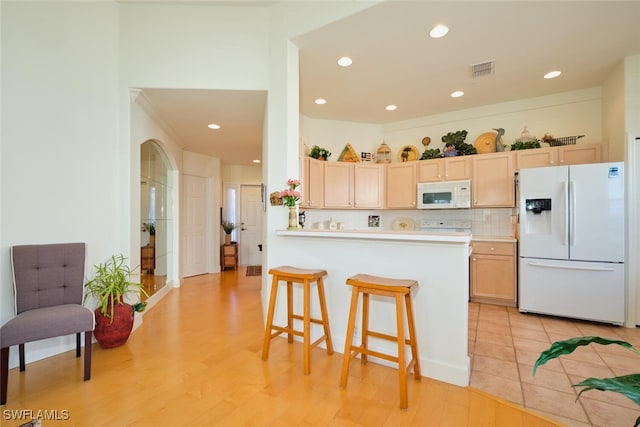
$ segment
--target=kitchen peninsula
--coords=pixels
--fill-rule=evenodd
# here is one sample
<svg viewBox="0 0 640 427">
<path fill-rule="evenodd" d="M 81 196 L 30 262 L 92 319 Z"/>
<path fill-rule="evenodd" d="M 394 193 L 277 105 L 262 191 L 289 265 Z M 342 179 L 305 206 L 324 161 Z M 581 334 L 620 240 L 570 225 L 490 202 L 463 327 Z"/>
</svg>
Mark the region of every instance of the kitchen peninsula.
<svg viewBox="0 0 640 427">
<path fill-rule="evenodd" d="M 337 231 L 316 230 L 306 231 L 292 231 L 278 230 L 276 234 L 280 248 L 287 248 L 277 258 L 285 264 L 305 268 L 320 268 L 328 270 L 325 286 L 331 331 L 335 350 L 341 354 L 344 348 L 351 288 L 345 284 L 347 277 L 361 273 L 400 279 L 416 279 L 420 288 L 412 295 L 422 375 L 460 386 L 468 386 L 470 371 L 468 352 L 468 318 L 470 233 L 441 233 L 343 230 Z M 395 335 L 395 304 L 372 297 L 370 328 Z M 369 338 L 370 348 L 397 355 L 397 350 L 391 342 Z M 283 299 L 276 307 L 276 322 L 286 325 L 286 304 Z M 312 341 L 322 334 L 318 325 L 312 325 Z M 312 316 L 318 315 L 317 301 L 312 298 Z M 296 309 L 300 312 L 301 294 L 295 293 Z M 268 289 L 263 289 L 263 303 L 269 294 Z M 356 342 L 360 339 L 358 326 L 356 333 Z M 374 360 L 378 363 L 387 364 L 380 360 Z M 285 292 L 278 295 L 284 298 Z"/>
</svg>

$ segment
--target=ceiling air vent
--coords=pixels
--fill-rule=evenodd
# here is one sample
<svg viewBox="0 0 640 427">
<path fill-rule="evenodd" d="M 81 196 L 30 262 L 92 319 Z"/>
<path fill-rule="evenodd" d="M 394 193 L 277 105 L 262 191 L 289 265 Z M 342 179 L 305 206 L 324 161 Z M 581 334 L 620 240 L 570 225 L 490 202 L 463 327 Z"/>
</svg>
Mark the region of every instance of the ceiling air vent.
<svg viewBox="0 0 640 427">
<path fill-rule="evenodd" d="M 494 74 L 495 68 L 495 60 L 490 60 L 484 62 L 471 65 L 471 70 L 472 78 L 476 78 L 490 75 Z"/>
</svg>

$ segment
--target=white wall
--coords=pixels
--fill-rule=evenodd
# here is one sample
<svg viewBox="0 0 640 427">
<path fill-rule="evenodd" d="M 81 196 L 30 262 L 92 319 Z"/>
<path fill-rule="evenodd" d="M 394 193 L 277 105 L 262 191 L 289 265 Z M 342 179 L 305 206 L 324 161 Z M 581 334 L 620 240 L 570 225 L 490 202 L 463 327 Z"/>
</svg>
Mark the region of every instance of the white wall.
<svg viewBox="0 0 640 427">
<path fill-rule="evenodd" d="M 262 182 L 262 166 L 227 165 L 222 165 L 222 182 L 225 183 L 244 185 L 260 185 Z"/>
<path fill-rule="evenodd" d="M 603 124 L 603 132 L 607 140 L 611 143 L 609 147 L 609 161 L 623 161 L 625 157 L 624 155 L 625 123 L 625 100 L 627 97 L 625 94 L 625 77 L 624 63 L 622 60 L 614 69 L 603 84 L 603 103 L 603 116 L 602 120 Z"/>
<path fill-rule="evenodd" d="M 363 123 L 315 119 L 302 115 L 300 117 L 300 125 L 301 139 L 306 151 L 315 145 L 328 149 L 332 154 L 328 160 L 331 161 L 337 161 L 341 153 L 347 144 L 351 145 L 358 155 L 362 152 L 376 152 L 383 139 L 382 129 L 382 125 Z"/>
<path fill-rule="evenodd" d="M 428 136 L 432 139 L 428 148 L 445 148 L 440 138 L 449 132 L 467 130 L 468 134 L 465 143 L 473 144 L 478 136 L 495 128 L 505 128 L 504 144 L 511 145 L 521 134 L 526 125 L 531 133 L 541 139 L 546 132 L 556 137 L 579 135 L 585 135 L 577 143 L 603 142 L 602 125 L 602 102 L 601 87 L 582 90 L 491 105 L 393 123 L 383 126 L 384 141 L 392 148 L 392 159 L 396 160 L 396 154 L 406 144 L 414 145 L 421 153 L 425 150 L 421 142 L 424 137 Z"/>
<path fill-rule="evenodd" d="M 125 85 L 135 87 L 266 90 L 268 81 L 268 7 L 228 7 L 209 4 L 152 4 L 128 3 L 121 5 L 121 71 Z"/>
<path fill-rule="evenodd" d="M 9 247 L 17 244 L 83 241 L 87 243 L 87 276 L 93 274 L 91 266 L 118 252 L 128 253 L 128 241 L 124 241 L 121 209 L 128 207 L 129 173 L 120 160 L 129 148 L 119 136 L 118 59 L 118 9 L 115 3 L 58 3 L 2 2 L 2 162 L 0 268 L 0 324 L 14 316 L 12 285 L 9 262 Z M 75 339 L 71 336 L 27 344 L 27 362 L 75 347 Z M 17 352 L 11 352 L 11 365 L 16 366 Z"/>
</svg>

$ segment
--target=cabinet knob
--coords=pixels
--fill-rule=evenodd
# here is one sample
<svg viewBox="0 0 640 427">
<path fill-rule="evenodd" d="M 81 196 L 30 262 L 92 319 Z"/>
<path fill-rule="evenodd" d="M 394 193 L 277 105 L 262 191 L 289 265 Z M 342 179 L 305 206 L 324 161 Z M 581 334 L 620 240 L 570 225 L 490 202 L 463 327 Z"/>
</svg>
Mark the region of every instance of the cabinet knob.
<svg viewBox="0 0 640 427">
<path fill-rule="evenodd" d="M 491 247 L 490 250 L 493 251 L 496 249 L 493 247 Z"/>
</svg>

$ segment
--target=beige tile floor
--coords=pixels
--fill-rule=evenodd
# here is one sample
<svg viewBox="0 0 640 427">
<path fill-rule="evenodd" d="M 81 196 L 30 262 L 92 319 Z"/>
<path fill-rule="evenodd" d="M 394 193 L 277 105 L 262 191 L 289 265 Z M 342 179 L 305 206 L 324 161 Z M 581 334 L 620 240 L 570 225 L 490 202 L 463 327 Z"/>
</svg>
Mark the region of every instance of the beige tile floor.
<svg viewBox="0 0 640 427">
<path fill-rule="evenodd" d="M 469 349 L 471 356 L 471 386 L 538 412 L 569 426 L 625 426 L 633 426 L 636 419 L 640 414 L 640 408 L 630 400 L 616 393 L 593 390 L 585 393 L 576 401 L 577 391 L 570 386 L 588 377 L 609 377 L 640 372 L 640 356 L 617 345 L 602 346 L 592 345 L 578 349 L 574 353 L 552 361 L 539 368 L 536 375 L 532 377 L 532 367 L 541 352 L 549 347 L 552 342 L 577 336 L 594 335 L 624 340 L 631 343 L 636 349 L 640 349 L 640 328 L 633 329 L 609 325 L 530 314 L 522 314 L 517 309 L 485 304 L 469 303 Z"/>
</svg>

